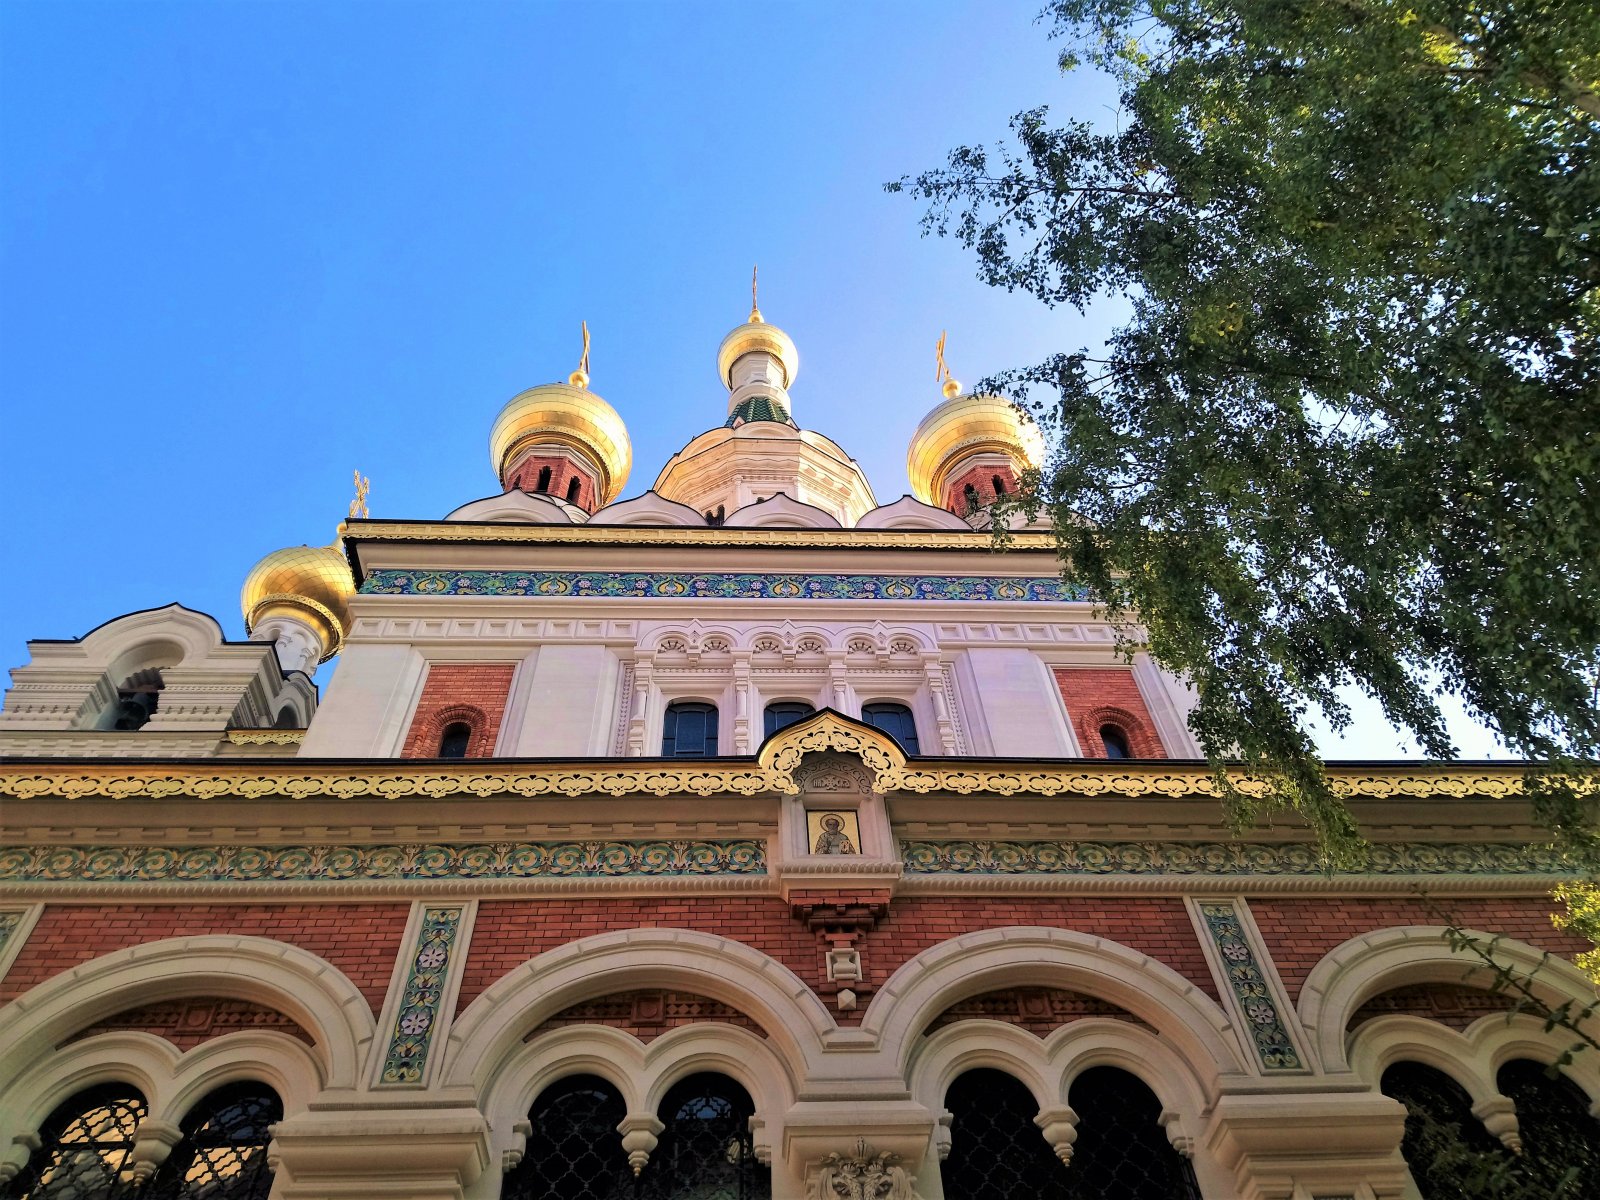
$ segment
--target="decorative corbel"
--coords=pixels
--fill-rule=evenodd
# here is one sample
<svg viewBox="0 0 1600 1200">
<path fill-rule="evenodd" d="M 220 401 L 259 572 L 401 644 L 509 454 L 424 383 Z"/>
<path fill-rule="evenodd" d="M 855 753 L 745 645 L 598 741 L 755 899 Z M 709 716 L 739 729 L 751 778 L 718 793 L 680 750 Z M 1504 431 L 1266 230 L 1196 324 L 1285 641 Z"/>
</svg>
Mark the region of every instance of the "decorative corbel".
<svg viewBox="0 0 1600 1200">
<path fill-rule="evenodd" d="M 149 1181 L 184 1135 L 181 1127 L 174 1123 L 151 1118 L 146 1118 L 138 1124 L 131 1153 L 133 1181 L 141 1186 Z"/>
<path fill-rule="evenodd" d="M 1065 1165 L 1070 1163 L 1077 1134 L 1076 1126 L 1080 1118 L 1071 1107 L 1063 1105 L 1042 1110 L 1033 1120 L 1059 1160 Z"/>
<path fill-rule="evenodd" d="M 617 1128 L 622 1137 L 622 1143 L 634 1176 L 639 1176 L 658 1144 L 659 1136 L 665 1126 L 652 1112 L 626 1115 Z"/>
<path fill-rule="evenodd" d="M 942 1163 L 948 1158 L 952 1147 L 952 1133 L 953 1113 L 947 1110 L 941 1110 L 938 1114 L 932 1136 L 933 1145 L 938 1161 Z"/>
<path fill-rule="evenodd" d="M 0 1162 L 0 1184 L 7 1183 L 21 1173 L 31 1157 L 42 1146 L 42 1141 L 36 1131 L 16 1134 Z"/>
<path fill-rule="evenodd" d="M 525 1119 L 515 1122 L 512 1126 L 513 1144 L 504 1151 L 502 1157 L 502 1174 L 509 1173 L 517 1167 L 525 1156 L 527 1140 L 532 1131 L 531 1121 Z"/>
<path fill-rule="evenodd" d="M 1494 1095 L 1474 1105 L 1471 1110 L 1472 1114 L 1480 1120 L 1487 1131 L 1499 1139 L 1504 1146 L 1514 1154 L 1522 1154 L 1523 1147 L 1514 1101 L 1502 1095 Z"/>
</svg>

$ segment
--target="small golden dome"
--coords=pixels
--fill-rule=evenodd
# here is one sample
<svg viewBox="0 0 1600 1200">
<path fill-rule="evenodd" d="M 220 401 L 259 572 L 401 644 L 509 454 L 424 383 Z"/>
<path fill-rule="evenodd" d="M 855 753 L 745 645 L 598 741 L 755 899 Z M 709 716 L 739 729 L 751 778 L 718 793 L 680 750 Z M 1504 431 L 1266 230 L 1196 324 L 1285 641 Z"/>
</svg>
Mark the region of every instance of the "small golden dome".
<svg viewBox="0 0 1600 1200">
<path fill-rule="evenodd" d="M 792 339 L 781 329 L 764 321 L 758 310 L 752 309 L 751 320 L 731 331 L 723 340 L 718 351 L 718 367 L 720 378 L 725 386 L 732 387 L 731 368 L 738 358 L 750 352 L 764 352 L 776 358 L 782 366 L 785 377 L 783 386 L 787 388 L 793 384 L 798 372 L 799 362 L 798 351 Z"/>
<path fill-rule="evenodd" d="M 611 503 L 620 493 L 631 471 L 631 445 L 623 419 L 605 400 L 586 388 L 587 373 L 575 371 L 568 383 L 554 383 L 535 386 L 513 397 L 502 409 L 493 426 L 490 438 L 491 462 L 502 483 L 514 459 L 532 445 L 553 444 L 575 449 L 594 462 L 600 473 L 597 489 L 600 505 Z"/>
<path fill-rule="evenodd" d="M 1045 441 L 1038 427 L 1026 413 L 1004 398 L 990 395 L 951 395 L 946 390 L 947 399 L 932 409 L 917 427 L 909 446 L 907 467 L 914 495 L 923 502 L 937 506 L 942 505 L 944 488 L 953 467 L 977 453 L 1002 453 L 1012 458 L 1018 468 L 1042 464 Z"/>
<path fill-rule="evenodd" d="M 241 592 L 241 604 L 247 632 L 272 615 L 291 616 L 311 625 L 322 637 L 323 651 L 319 661 L 325 661 L 338 652 L 350 623 L 349 599 L 356 592 L 349 565 L 338 546 L 312 547 L 305 545 L 278 550 L 262 558 L 248 574 Z"/>
</svg>

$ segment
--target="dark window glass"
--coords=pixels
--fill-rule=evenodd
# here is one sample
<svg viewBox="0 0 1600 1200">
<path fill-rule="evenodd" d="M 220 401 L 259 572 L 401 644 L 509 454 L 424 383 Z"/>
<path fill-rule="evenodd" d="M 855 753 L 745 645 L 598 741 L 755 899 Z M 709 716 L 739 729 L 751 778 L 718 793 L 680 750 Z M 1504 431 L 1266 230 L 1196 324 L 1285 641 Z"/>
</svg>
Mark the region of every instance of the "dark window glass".
<svg viewBox="0 0 1600 1200">
<path fill-rule="evenodd" d="M 529 1114 L 531 1129 L 522 1161 L 503 1179 L 501 1200 L 621 1200 L 635 1196 L 634 1180 L 618 1127 L 625 1114 L 625 1104 L 615 1086 L 594 1076 L 582 1075 L 565 1078 L 541 1093 Z"/>
<path fill-rule="evenodd" d="M 715 756 L 717 752 L 718 732 L 718 709 L 710 704 L 692 702 L 670 704 L 665 714 L 662 756 L 694 758 Z"/>
<path fill-rule="evenodd" d="M 287 707 L 279 713 L 274 728 L 283 729 L 296 729 L 301 727 L 297 715 L 293 709 Z"/>
<path fill-rule="evenodd" d="M 805 718 L 814 712 L 814 708 L 809 704 L 802 702 L 783 701 L 767 705 L 764 712 L 764 735 L 769 737 L 774 733 Z"/>
<path fill-rule="evenodd" d="M 1036 1197 L 1040 1200 L 1069 1200 L 1069 1175 L 1033 1121 L 1039 1109 L 1031 1093 L 1019 1081 L 999 1070 L 980 1068 L 963 1073 L 949 1087 L 944 1104 L 952 1115 L 950 1154 L 940 1168 L 946 1200 L 1014 1200 L 1021 1197 Z"/>
<path fill-rule="evenodd" d="M 1110 759 L 1125 759 L 1133 757 L 1127 736 L 1119 726 L 1109 724 L 1101 726 L 1100 735 L 1106 757 Z"/>
<path fill-rule="evenodd" d="M 723 1076 L 707 1073 L 692 1075 L 676 1084 L 663 1099 L 657 1118 L 665 1125 L 656 1150 L 640 1176 L 640 1195 L 647 1200 L 764 1200 L 771 1196 L 770 1172 L 755 1157 L 748 1123 L 755 1109 L 743 1087 Z"/>
<path fill-rule="evenodd" d="M 906 752 L 913 755 L 921 753 L 916 725 L 911 709 L 902 703 L 876 702 L 864 705 L 862 715 L 864 721 L 895 738 Z"/>
<path fill-rule="evenodd" d="M 1463 1087 L 1443 1072 L 1421 1064 L 1401 1062 L 1386 1069 L 1379 1084 L 1383 1093 L 1403 1103 L 1407 1111 L 1401 1151 L 1423 1200 L 1453 1200 L 1469 1193 L 1469 1181 L 1481 1172 L 1503 1166 L 1510 1154 L 1472 1113 L 1472 1100 Z"/>
<path fill-rule="evenodd" d="M 1524 1150 L 1517 1164 L 1538 1195 L 1557 1200 L 1596 1200 L 1600 1195 L 1600 1124 L 1589 1113 L 1589 1101 L 1581 1089 L 1568 1078 L 1558 1074 L 1552 1078 L 1544 1064 L 1527 1060 L 1513 1060 L 1499 1070 L 1497 1080 L 1500 1093 L 1514 1101 Z"/>
<path fill-rule="evenodd" d="M 116 1084 L 99 1086 L 76 1094 L 53 1111 L 39 1129 L 40 1144 L 3 1194 L 11 1200 L 125 1200 L 135 1194 L 128 1173 L 136 1128 L 148 1113 L 144 1099 L 134 1088 Z"/>
<path fill-rule="evenodd" d="M 467 757 L 472 735 L 472 730 L 469 724 L 459 722 L 449 725 L 443 732 L 437 757 L 454 759 Z"/>
<path fill-rule="evenodd" d="M 282 1105 L 273 1089 L 251 1082 L 229 1085 L 212 1092 L 196 1105 L 182 1122 L 183 1137 L 160 1168 L 147 1193 L 154 1200 L 266 1200 L 272 1185 L 272 1170 L 268 1162 L 269 1126 L 282 1119 Z"/>
<path fill-rule="evenodd" d="M 1080 1117 L 1068 1172 L 1073 1196 L 1108 1200 L 1199 1200 L 1199 1190 L 1188 1161 L 1177 1152 L 1159 1121 L 1162 1105 L 1155 1095 L 1137 1076 L 1113 1067 L 1095 1067 L 1081 1073 L 1070 1087 L 1068 1103 Z"/>
<path fill-rule="evenodd" d="M 543 493 L 548 493 L 552 472 L 550 466 L 543 466 L 539 471 L 535 488 L 536 492 Z"/>
<path fill-rule="evenodd" d="M 566 498 L 569 503 L 577 503 L 581 488 L 581 477 L 574 476 L 569 482 L 567 489 Z"/>
<path fill-rule="evenodd" d="M 968 483 L 964 488 L 964 497 L 967 509 L 970 512 L 976 509 L 979 505 L 979 496 L 975 485 Z"/>
<path fill-rule="evenodd" d="M 1002 477 L 998 475 L 992 476 L 992 484 L 994 492 L 997 496 L 1002 496 L 1006 494 L 1006 486 Z"/>
</svg>

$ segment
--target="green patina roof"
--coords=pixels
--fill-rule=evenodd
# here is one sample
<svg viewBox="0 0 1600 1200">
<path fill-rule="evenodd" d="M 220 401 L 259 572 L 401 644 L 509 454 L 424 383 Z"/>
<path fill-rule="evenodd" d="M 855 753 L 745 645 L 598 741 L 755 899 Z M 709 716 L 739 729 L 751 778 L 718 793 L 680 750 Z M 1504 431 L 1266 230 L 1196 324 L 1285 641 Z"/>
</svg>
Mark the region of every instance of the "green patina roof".
<svg viewBox="0 0 1600 1200">
<path fill-rule="evenodd" d="M 774 398 L 765 396 L 756 396 L 741 402 L 730 414 L 724 427 L 731 428 L 742 422 L 761 421 L 777 422 L 792 425 L 793 423 L 785 407 Z"/>
</svg>

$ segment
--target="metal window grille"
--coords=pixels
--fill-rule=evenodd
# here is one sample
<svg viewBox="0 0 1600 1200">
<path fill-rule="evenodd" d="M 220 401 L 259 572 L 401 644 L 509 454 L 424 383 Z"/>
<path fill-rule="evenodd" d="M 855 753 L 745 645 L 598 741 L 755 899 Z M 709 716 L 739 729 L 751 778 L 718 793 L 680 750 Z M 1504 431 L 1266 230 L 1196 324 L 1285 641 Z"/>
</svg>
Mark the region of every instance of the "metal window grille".
<svg viewBox="0 0 1600 1200">
<path fill-rule="evenodd" d="M 1040 1200 L 1069 1200 L 1068 1173 L 1032 1121 L 1039 1108 L 1026 1086 L 998 1069 L 974 1069 L 959 1076 L 948 1089 L 944 1106 L 952 1113 L 950 1153 L 940 1168 L 946 1200 L 1012 1200 L 1019 1197 L 1036 1197 Z"/>
<path fill-rule="evenodd" d="M 1067 1102 L 1080 1117 L 1068 1171 L 1069 1195 L 1076 1200 L 1201 1200 L 1191 1163 L 1175 1149 L 1159 1121 L 1162 1105 L 1153 1092 L 1134 1075 L 1110 1066 L 1087 1069 L 1073 1081 Z"/>
<path fill-rule="evenodd" d="M 657 1147 L 640 1178 L 640 1196 L 647 1200 L 770 1200 L 770 1171 L 756 1159 L 748 1126 L 754 1105 L 739 1084 L 717 1074 L 696 1074 L 675 1085 L 663 1100 L 658 1116 L 665 1126 Z"/>
<path fill-rule="evenodd" d="M 1500 1092 L 1514 1101 L 1524 1149 L 1517 1165 L 1537 1194 L 1556 1200 L 1600 1200 L 1600 1125 L 1588 1114 L 1589 1100 L 1573 1082 L 1560 1074 L 1552 1078 L 1543 1064 L 1527 1060 L 1513 1060 L 1500 1069 L 1497 1081 Z"/>
<path fill-rule="evenodd" d="M 1401 1062 L 1387 1068 L 1380 1082 L 1380 1091 L 1405 1105 L 1407 1112 L 1401 1151 L 1423 1200 L 1456 1200 L 1468 1191 L 1469 1182 L 1486 1171 L 1502 1166 L 1509 1153 L 1472 1113 L 1472 1099 L 1462 1087 L 1443 1072 L 1419 1063 Z"/>
<path fill-rule="evenodd" d="M 42 1143 L 3 1194 L 7 1200 L 124 1200 L 135 1193 L 129 1170 L 136 1128 L 146 1115 L 146 1102 L 136 1090 L 122 1085 L 104 1085 L 78 1093 L 56 1109 L 38 1130 Z"/>
<path fill-rule="evenodd" d="M 283 1117 L 282 1105 L 274 1090 L 261 1084 L 250 1082 L 225 1086 L 206 1095 L 182 1121 L 183 1137 L 160 1168 L 146 1194 L 153 1200 L 266 1200 L 272 1185 L 272 1169 L 268 1163 L 269 1127 Z"/>
<path fill-rule="evenodd" d="M 502 1200 L 631 1200 L 637 1187 L 617 1129 L 625 1114 L 625 1103 L 615 1087 L 600 1078 L 585 1075 L 566 1078 L 542 1092 L 529 1115 L 531 1128 L 523 1160 L 503 1179 Z"/>
</svg>

